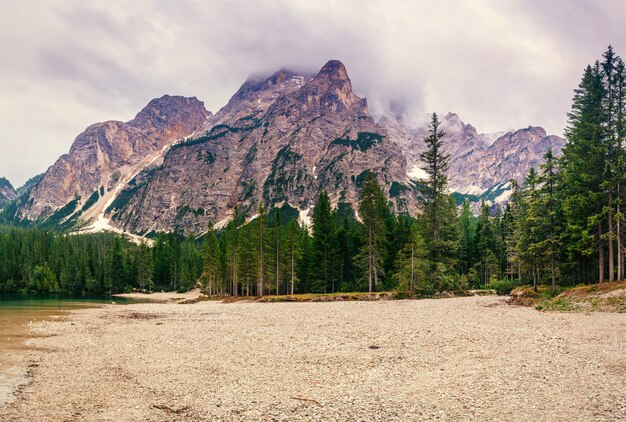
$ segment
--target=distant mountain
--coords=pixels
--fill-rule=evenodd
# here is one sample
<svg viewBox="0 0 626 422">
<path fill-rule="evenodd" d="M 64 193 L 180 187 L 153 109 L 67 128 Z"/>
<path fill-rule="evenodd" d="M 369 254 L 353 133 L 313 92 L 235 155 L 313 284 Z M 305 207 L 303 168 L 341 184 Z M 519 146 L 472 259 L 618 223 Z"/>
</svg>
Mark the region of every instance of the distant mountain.
<svg viewBox="0 0 626 422">
<path fill-rule="evenodd" d="M 220 111 L 212 116 L 197 99 L 166 96 L 152 101 L 130 122 L 106 122 L 91 126 L 75 140 L 68 154 L 61 157 L 30 190 L 24 191 L 15 208 L 14 219 L 93 230 L 111 229 L 144 235 L 163 230 L 199 234 L 205 230 L 209 221 L 223 226 L 237 205 L 251 218 L 261 204 L 288 206 L 300 214 L 301 220 L 308 221 L 320 190 L 326 189 L 334 204 L 345 210 L 356 209 L 361 184 L 368 171 L 375 171 L 384 187 L 394 211 L 415 214 L 421 207 L 421 180 L 424 176 L 419 159 L 427 127 L 408 127 L 397 118 L 387 116 L 377 121 L 370 115 L 366 100 L 355 95 L 345 67 L 340 61 L 327 62 L 316 75 L 300 75 L 283 69 L 268 77 L 248 79 Z M 449 175 L 451 189 L 474 199 L 481 197 L 498 201 L 506 201 L 509 178 L 521 179 L 531 166 L 537 167 L 546 149 L 552 148 L 559 153 L 564 141 L 535 127 L 493 134 L 482 134 L 450 112 L 441 118 L 446 150 L 452 156 Z"/>
<path fill-rule="evenodd" d="M 449 189 L 474 199 L 479 198 L 496 202 L 507 201 L 510 194 L 509 183 L 510 179 L 521 181 L 531 167 L 538 168 L 546 151 L 551 148 L 554 154 L 559 156 L 565 141 L 558 136 L 548 135 L 542 127 L 531 127 L 492 134 L 479 133 L 471 124 L 466 124 L 453 112 L 441 117 L 441 128 L 444 132 L 444 151 L 451 155 L 449 173 Z M 427 126 L 409 129 L 390 117 L 382 120 L 387 127 L 393 128 L 394 139 L 402 147 L 409 166 L 409 176 L 416 181 L 428 176 L 421 169 L 419 154 L 426 148 L 423 140 L 427 135 Z"/>
<path fill-rule="evenodd" d="M 15 199 L 17 197 L 17 193 L 10 182 L 4 177 L 0 177 L 0 206 L 2 206 L 8 202 Z"/>
</svg>

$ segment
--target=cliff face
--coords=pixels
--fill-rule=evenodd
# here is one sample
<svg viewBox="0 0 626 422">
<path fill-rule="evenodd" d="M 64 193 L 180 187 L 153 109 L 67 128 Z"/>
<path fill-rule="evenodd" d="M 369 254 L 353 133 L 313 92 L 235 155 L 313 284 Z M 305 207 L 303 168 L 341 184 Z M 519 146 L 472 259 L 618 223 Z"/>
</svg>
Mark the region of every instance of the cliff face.
<svg viewBox="0 0 626 422">
<path fill-rule="evenodd" d="M 305 218 L 321 189 L 326 189 L 334 203 L 357 204 L 359 187 L 367 171 L 375 171 L 387 190 L 391 191 L 393 181 L 404 184 L 392 192 L 392 202 L 398 211 L 416 211 L 417 196 L 411 188 L 406 175 L 406 162 L 398 145 L 390 140 L 383 126 L 376 124 L 368 112 L 367 102 L 354 94 L 345 67 L 339 61 L 330 61 L 311 79 L 282 71 L 256 84 L 246 83 L 223 110 L 218 113 L 195 139 L 177 145 L 168 152 L 161 167 L 138 176 L 123 195 L 125 199 L 112 204 L 113 222 L 121 228 L 138 233 L 170 229 L 187 233 L 199 233 L 205 230 L 208 222 L 224 222 L 237 204 L 250 215 L 255 214 L 261 202 L 268 206 L 286 203 L 299 210 Z"/>
<path fill-rule="evenodd" d="M 204 108 L 203 103 L 194 98 L 165 96 L 151 101 L 134 119 L 128 122 L 111 121 L 95 124 L 89 127 L 76 138 L 68 153 L 60 157 L 47 171 L 42 178 L 30 192 L 19 212 L 18 218 L 34 221 L 44 221 L 72 202 L 71 209 L 65 208 L 62 220 L 79 211 L 93 210 L 104 203 L 104 199 L 134 173 L 158 157 L 162 150 L 177 140 L 188 135 L 203 125 L 210 114 Z"/>
</svg>

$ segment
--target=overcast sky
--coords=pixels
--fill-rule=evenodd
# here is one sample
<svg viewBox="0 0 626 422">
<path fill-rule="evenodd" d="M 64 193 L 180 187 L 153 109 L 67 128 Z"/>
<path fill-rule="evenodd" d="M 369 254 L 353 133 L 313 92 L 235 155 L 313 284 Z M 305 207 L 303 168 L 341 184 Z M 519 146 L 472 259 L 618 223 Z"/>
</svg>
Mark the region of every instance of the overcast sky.
<svg viewBox="0 0 626 422">
<path fill-rule="evenodd" d="M 282 67 L 315 72 L 329 59 L 339 59 L 345 63 L 356 93 L 368 98 L 371 111 L 378 114 L 390 109 L 403 111 L 410 117 L 433 111 L 453 111 L 481 132 L 493 132 L 541 124 L 552 134 L 562 134 L 573 93 L 585 66 L 599 58 L 609 44 L 626 57 L 625 3 L 620 0 L 461 0 L 350 1 L 296 0 L 274 1 L 168 1 L 0 0 L 0 176 L 5 176 L 17 186 L 30 177 L 46 170 L 62 153 L 66 153 L 75 137 L 91 123 L 107 120 L 130 120 L 149 100 L 167 93 L 199 97 L 210 111 L 217 112 L 250 74 L 277 70 Z"/>
</svg>

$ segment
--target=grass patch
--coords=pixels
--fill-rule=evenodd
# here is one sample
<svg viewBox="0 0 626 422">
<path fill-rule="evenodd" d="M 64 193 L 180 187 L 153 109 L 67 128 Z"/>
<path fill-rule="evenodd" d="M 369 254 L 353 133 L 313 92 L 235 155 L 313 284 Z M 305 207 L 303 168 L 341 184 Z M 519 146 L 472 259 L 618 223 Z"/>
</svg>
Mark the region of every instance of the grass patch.
<svg viewBox="0 0 626 422">
<path fill-rule="evenodd" d="M 542 285 L 538 287 L 538 292 L 534 292 L 530 286 L 524 286 L 513 290 L 510 295 L 509 304 L 528 306 L 532 306 L 541 311 L 572 312 L 611 312 L 626 313 L 626 282 L 606 283 L 586 285 L 570 288 L 558 287 L 556 295 L 552 296 L 550 286 Z"/>
<path fill-rule="evenodd" d="M 445 292 L 437 294 L 433 296 L 422 296 L 409 291 L 385 291 L 381 292 L 364 292 L 332 293 L 324 294 L 312 293 L 288 295 L 247 296 L 232 296 L 220 298 L 225 303 L 232 303 L 236 302 L 249 301 L 265 303 L 288 302 L 326 302 L 349 301 L 375 301 L 394 300 L 413 299 L 436 298 L 444 298 L 468 296 L 471 293 L 465 291 Z"/>
<path fill-rule="evenodd" d="M 613 282 L 611 283 L 607 282 L 589 285 L 584 285 L 575 287 L 567 290 L 560 294 L 564 297 L 579 298 L 585 298 L 590 296 L 606 294 L 614 291 L 622 289 L 626 289 L 626 281 L 621 282 Z"/>
<path fill-rule="evenodd" d="M 553 299 L 543 300 L 538 303 L 534 308 L 541 311 L 547 311 L 570 312 L 576 312 L 581 310 L 581 306 L 577 303 L 569 299 L 561 298 L 555 298 Z"/>
</svg>

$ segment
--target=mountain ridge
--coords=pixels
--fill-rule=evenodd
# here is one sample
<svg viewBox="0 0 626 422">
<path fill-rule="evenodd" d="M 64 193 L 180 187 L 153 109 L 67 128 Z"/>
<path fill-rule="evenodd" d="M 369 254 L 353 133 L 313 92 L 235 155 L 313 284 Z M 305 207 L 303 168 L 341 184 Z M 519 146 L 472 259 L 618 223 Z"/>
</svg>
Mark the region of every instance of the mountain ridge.
<svg viewBox="0 0 626 422">
<path fill-rule="evenodd" d="M 252 216 L 261 204 L 268 206 L 286 204 L 298 210 L 302 220 L 306 220 L 320 190 L 327 190 L 333 203 L 356 207 L 360 183 L 367 171 L 374 171 L 379 177 L 394 211 L 415 214 L 421 207 L 420 179 L 423 175 L 419 159 L 427 129 L 423 127 L 412 128 L 387 115 L 377 121 L 370 115 L 366 99 L 355 94 L 346 68 L 339 60 L 330 60 L 314 75 L 302 75 L 282 69 L 266 77 L 248 78 L 225 105 L 214 115 L 195 98 L 165 96 L 152 101 L 129 122 L 105 122 L 92 125 L 77 137 L 69 152 L 58 159 L 37 185 L 20 198 L 16 216 L 27 221 L 47 221 L 54 217 L 63 225 L 94 230 L 111 229 L 141 234 L 164 230 L 198 234 L 204 231 L 209 221 L 222 224 L 228 219 L 236 205 Z M 445 132 L 444 148 L 452 156 L 449 175 L 451 189 L 464 194 L 481 194 L 506 191 L 509 178 L 519 179 L 532 166 L 536 167 L 548 146 L 559 153 L 564 141 L 536 127 L 503 132 L 501 136 L 478 133 L 474 126 L 464 123 L 455 113 L 447 113 L 441 120 Z M 57 214 L 74 201 L 71 212 Z"/>
</svg>

